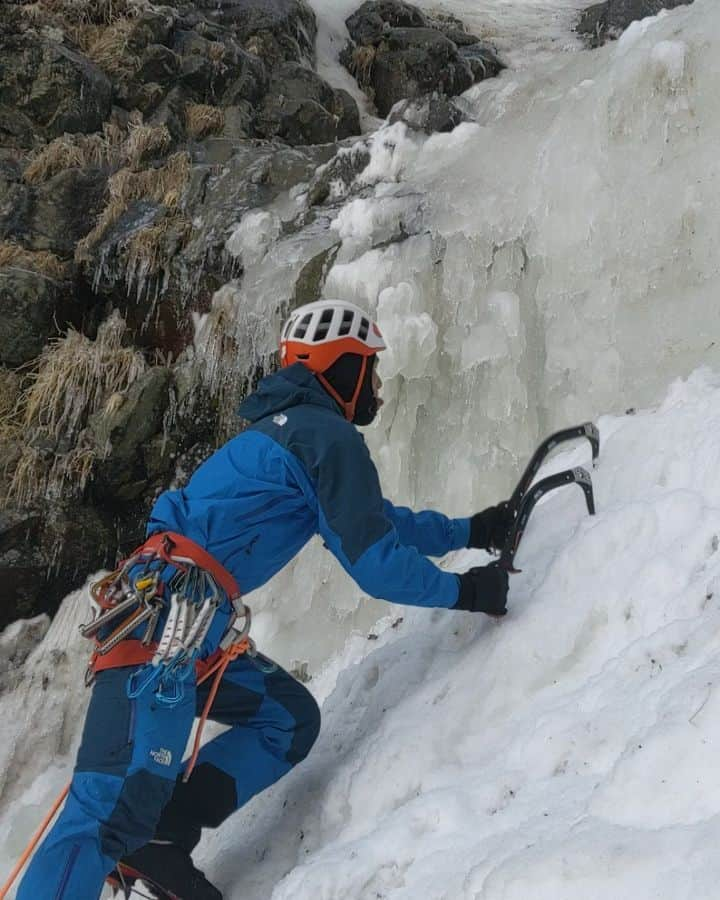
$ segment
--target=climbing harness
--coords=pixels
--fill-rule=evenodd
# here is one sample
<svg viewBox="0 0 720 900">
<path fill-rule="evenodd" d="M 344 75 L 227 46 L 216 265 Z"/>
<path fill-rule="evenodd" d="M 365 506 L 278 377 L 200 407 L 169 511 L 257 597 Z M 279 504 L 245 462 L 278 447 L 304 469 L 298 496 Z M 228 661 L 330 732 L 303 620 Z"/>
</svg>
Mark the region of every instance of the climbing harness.
<svg viewBox="0 0 720 900">
<path fill-rule="evenodd" d="M 251 617 L 249 608 L 241 602 L 239 589 L 233 577 L 205 550 L 185 536 L 164 532 L 152 536 L 113 572 L 98 581 L 91 589 L 95 612 L 93 619 L 81 627 L 82 636 L 95 639 L 96 645 L 86 676 L 86 683 L 91 684 L 97 671 L 122 666 L 140 667 L 129 676 L 128 697 L 135 698 L 152 685 L 159 702 L 171 706 L 180 702 L 184 695 L 183 685 L 193 671 L 208 668 L 198 659 L 216 615 L 223 608 L 226 615 L 228 604 L 231 610 L 219 652 L 241 645 L 244 651 L 254 655 L 254 646 L 249 637 Z M 159 639 L 156 634 L 164 612 L 166 616 Z"/>
<path fill-rule="evenodd" d="M 251 610 L 240 600 L 240 592 L 234 578 L 206 551 L 185 536 L 163 531 L 152 536 L 113 572 L 98 581 L 90 590 L 97 611 L 92 621 L 81 627 L 81 634 L 98 642 L 86 675 L 86 683 L 91 684 L 98 670 L 123 666 L 137 666 L 128 678 L 127 695 L 132 700 L 152 686 L 158 702 L 169 707 L 178 704 L 184 698 L 184 684 L 194 671 L 198 685 L 215 676 L 197 728 L 193 750 L 183 777 L 187 782 L 197 760 L 203 730 L 227 666 L 241 655 L 256 656 L 256 648 L 250 636 Z M 216 614 L 227 600 L 232 610 L 218 649 L 203 661 L 199 657 Z M 167 607 L 167 615 L 159 640 L 154 639 L 161 615 Z M 147 623 L 141 638 L 129 638 L 142 623 Z"/>
<path fill-rule="evenodd" d="M 81 628 L 81 634 L 98 642 L 86 674 L 86 684 L 92 684 L 96 672 L 107 668 L 141 665 L 142 669 L 131 674 L 128 683 L 128 696 L 135 696 L 152 684 L 156 684 L 156 697 L 162 702 L 171 704 L 182 699 L 182 684 L 195 668 L 197 686 L 214 677 L 195 735 L 192 752 L 184 771 L 183 781 L 188 781 L 198 758 L 203 730 L 228 665 L 243 654 L 254 657 L 257 650 L 250 636 L 251 610 L 240 601 L 240 593 L 234 578 L 202 548 L 183 536 L 166 532 L 153 536 L 114 571 L 93 585 L 91 591 L 95 612 L 94 618 Z M 0 900 L 4 900 L 69 793 L 69 783 L 56 799 L 51 809 L 25 849 L 5 884 L 0 889 Z M 233 610 L 224 636 L 217 650 L 205 660 L 196 659 L 214 615 L 225 597 L 229 600 Z M 166 564 L 175 567 L 178 573 L 169 579 L 170 611 L 159 642 L 152 641 L 164 604 L 164 588 L 160 577 Z M 133 640 L 128 636 L 144 622 L 148 622 L 141 639 Z M 99 633 L 112 626 L 111 634 L 99 637 Z M 144 567 L 139 576 L 132 570 L 140 564 Z"/>
</svg>

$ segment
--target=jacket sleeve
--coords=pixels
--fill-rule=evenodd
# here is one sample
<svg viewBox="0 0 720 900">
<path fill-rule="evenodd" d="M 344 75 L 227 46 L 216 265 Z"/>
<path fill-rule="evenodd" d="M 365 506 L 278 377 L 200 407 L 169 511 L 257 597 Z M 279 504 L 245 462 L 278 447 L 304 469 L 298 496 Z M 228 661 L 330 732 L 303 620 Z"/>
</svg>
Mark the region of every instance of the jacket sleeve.
<svg viewBox="0 0 720 900">
<path fill-rule="evenodd" d="M 389 500 L 384 500 L 385 515 L 394 523 L 401 543 L 414 547 L 421 553 L 430 556 L 442 556 L 451 551 L 467 547 L 470 531 L 470 518 L 450 518 L 440 513 L 428 510 L 417 513 L 406 507 L 396 507 Z"/>
<path fill-rule="evenodd" d="M 362 589 L 372 596 L 400 604 L 450 608 L 458 601 L 459 583 L 456 574 L 444 572 L 419 552 L 415 546 L 408 546 L 401 540 L 394 522 L 387 514 L 376 469 L 361 435 L 352 428 L 327 446 L 317 460 L 312 473 L 318 500 L 319 531 L 325 542 L 344 568 Z"/>
</svg>

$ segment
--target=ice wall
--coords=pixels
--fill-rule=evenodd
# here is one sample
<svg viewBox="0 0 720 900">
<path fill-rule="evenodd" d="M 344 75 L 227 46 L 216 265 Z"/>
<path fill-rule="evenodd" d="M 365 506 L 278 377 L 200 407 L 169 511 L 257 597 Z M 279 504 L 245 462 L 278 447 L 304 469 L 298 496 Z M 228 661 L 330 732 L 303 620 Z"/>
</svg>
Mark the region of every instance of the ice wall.
<svg viewBox="0 0 720 900">
<path fill-rule="evenodd" d="M 372 160 L 348 194 L 338 185 L 334 207 L 315 217 L 311 225 L 273 244 L 279 218 L 297 214 L 305 201 L 301 189 L 270 211 L 262 229 L 241 226 L 229 242 L 253 259 L 242 278 L 219 291 L 215 302 L 248 338 L 244 357 L 249 368 L 274 345 L 279 321 L 277 304 L 292 297 L 294 280 L 308 258 L 342 241 L 324 285 L 324 296 L 350 299 L 375 312 L 391 347 L 381 358 L 386 406 L 367 436 L 387 494 L 396 501 L 464 515 L 507 494 L 537 439 L 559 426 L 657 401 L 672 377 L 686 374 L 699 364 L 720 364 L 717 250 L 720 237 L 717 148 L 720 137 L 720 11 L 712 0 L 698 0 L 692 5 L 632 25 L 620 41 L 597 51 L 578 51 L 569 33 L 572 3 L 487 4 L 477 11 L 502 20 L 505 37 L 516 28 L 522 65 L 475 87 L 461 101 L 472 119 L 449 134 L 425 137 L 396 124 L 371 136 Z M 261 639 L 285 661 L 307 660 L 313 670 L 342 642 L 349 628 L 367 628 L 383 609 L 361 597 L 319 545 L 252 598 Z M 349 7 L 327 8 L 318 0 L 317 12 L 337 36 Z M 444 8 L 461 16 L 471 10 L 460 1 Z M 267 244 L 248 247 L 248 237 L 269 237 Z M 541 55 L 529 37 L 543 38 Z"/>
<path fill-rule="evenodd" d="M 619 411 L 656 400 L 671 377 L 720 360 L 717 251 L 720 230 L 718 210 L 719 67 L 720 11 L 711 0 L 699 0 L 692 6 L 633 25 L 619 42 L 594 52 L 575 53 L 480 84 L 464 96 L 466 107 L 478 121 L 423 141 L 398 124 L 375 135 L 373 161 L 361 178 L 377 183 L 372 196 L 347 205 L 335 224 L 344 242 L 325 289 L 326 296 L 341 295 L 374 308 L 393 345 L 386 378 L 387 407 L 371 438 L 389 487 L 412 502 L 441 504 L 457 513 L 506 491 L 522 456 L 543 432 L 605 410 Z M 377 235 L 385 230 L 389 246 L 377 247 Z M 401 242 L 403 229 L 415 235 Z"/>
</svg>

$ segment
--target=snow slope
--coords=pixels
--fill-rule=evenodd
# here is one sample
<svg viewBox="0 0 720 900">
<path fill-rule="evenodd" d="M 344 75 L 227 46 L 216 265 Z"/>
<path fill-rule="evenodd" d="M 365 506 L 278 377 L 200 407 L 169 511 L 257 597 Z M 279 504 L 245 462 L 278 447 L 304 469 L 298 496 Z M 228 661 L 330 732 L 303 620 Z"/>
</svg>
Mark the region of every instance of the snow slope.
<svg viewBox="0 0 720 900">
<path fill-rule="evenodd" d="M 310 685 L 323 704 L 324 726 L 314 754 L 282 783 L 253 802 L 201 845 L 200 860 L 230 900 L 362 900 L 490 900 L 631 897 L 635 900 L 716 900 L 720 864 L 716 849 L 720 836 L 720 655 L 716 647 L 720 619 L 720 375 L 702 369 L 674 385 L 659 409 L 600 419 L 601 459 L 593 474 L 598 514 L 589 519 L 579 489 L 570 486 L 550 495 L 535 509 L 517 560 L 524 572 L 511 578 L 510 614 L 499 624 L 480 615 L 393 607 L 369 636 L 356 634 Z M 77 739 L 80 671 L 42 685 L 38 664 L 47 668 L 70 638 L 69 623 L 81 613 L 73 594 L 28 666 L 36 681 L 0 699 L 2 721 L 14 723 L 6 745 L 22 739 L 22 725 L 35 736 L 39 721 L 52 711 L 55 730 L 72 725 Z M 18 779 L 29 779 L 30 789 L 4 808 L 0 825 L 3 871 L 66 778 L 68 769 L 56 760 L 59 737 L 44 735 L 26 755 Z M 586 442 L 550 459 L 542 474 L 590 461 Z M 461 551 L 448 564 L 459 571 L 486 558 L 481 552 Z"/>
<path fill-rule="evenodd" d="M 371 135 L 371 161 L 349 193 L 336 183 L 330 235 L 322 216 L 309 230 L 269 245 L 264 257 L 216 293 L 210 317 L 216 324 L 231 321 L 244 352 L 237 356 L 249 376 L 276 343 L 280 304 L 295 295 L 295 278 L 308 250 L 340 241 L 322 296 L 350 299 L 376 315 L 392 349 L 380 357 L 386 407 L 366 437 L 388 493 L 396 502 L 464 515 L 506 493 L 519 467 L 543 434 L 576 420 L 658 403 L 671 380 L 706 364 L 720 369 L 718 249 L 720 245 L 720 92 L 720 4 L 703 0 L 633 25 L 620 40 L 597 51 L 562 50 L 572 17 L 567 2 L 485 2 L 477 7 L 527 34 L 539 17 L 559 40 L 547 43 L 542 57 L 528 50 L 524 63 L 472 88 L 460 99 L 473 119 L 448 134 L 419 135 L 398 122 Z M 289 658 L 307 662 L 312 673 L 337 650 L 351 628 L 369 628 L 383 609 L 364 600 L 317 544 L 253 597 L 255 627 L 265 647 L 296 647 Z M 340 22 L 352 0 L 315 0 L 321 21 Z M 469 11 L 469 3 L 443 3 L 450 12 Z"/>
<path fill-rule="evenodd" d="M 288 781 L 204 846 L 208 866 L 233 900 L 356 900 L 380 897 L 395 900 L 534 900 L 632 898 L 636 900 L 715 900 L 718 896 L 720 821 L 720 656 L 716 639 L 720 622 L 720 377 L 705 370 L 674 384 L 660 409 L 601 420 L 602 460 L 593 475 L 599 514 L 587 518 L 580 491 L 572 486 L 549 496 L 535 511 L 517 560 L 524 571 L 511 579 L 511 612 L 499 626 L 485 617 L 447 612 L 404 611 L 404 621 L 367 644 L 362 660 L 343 666 L 324 707 L 324 727 L 317 751 Z M 557 455 L 545 472 L 588 462 L 588 445 Z M 452 560 L 460 570 L 483 555 L 465 551 Z"/>
</svg>

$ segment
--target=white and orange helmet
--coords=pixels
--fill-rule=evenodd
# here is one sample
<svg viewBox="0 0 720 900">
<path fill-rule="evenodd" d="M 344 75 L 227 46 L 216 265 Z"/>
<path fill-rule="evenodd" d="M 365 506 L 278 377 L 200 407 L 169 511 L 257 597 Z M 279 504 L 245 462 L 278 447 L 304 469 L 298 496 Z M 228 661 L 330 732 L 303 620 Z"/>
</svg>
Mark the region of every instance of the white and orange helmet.
<svg viewBox="0 0 720 900">
<path fill-rule="evenodd" d="M 381 332 L 377 325 L 362 309 L 351 303 L 340 300 L 323 300 L 304 305 L 293 311 L 281 331 L 280 344 L 280 365 L 284 367 L 300 362 L 316 374 L 324 386 L 345 410 L 346 417 L 352 420 L 356 403 L 369 358 L 386 348 Z M 363 357 L 363 363 L 355 394 L 350 402 L 344 402 L 322 374 L 344 354 L 355 354 Z"/>
</svg>

